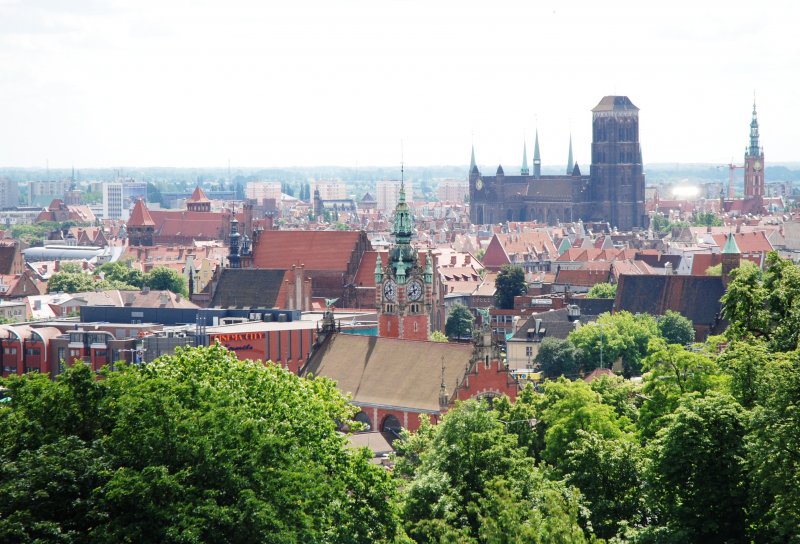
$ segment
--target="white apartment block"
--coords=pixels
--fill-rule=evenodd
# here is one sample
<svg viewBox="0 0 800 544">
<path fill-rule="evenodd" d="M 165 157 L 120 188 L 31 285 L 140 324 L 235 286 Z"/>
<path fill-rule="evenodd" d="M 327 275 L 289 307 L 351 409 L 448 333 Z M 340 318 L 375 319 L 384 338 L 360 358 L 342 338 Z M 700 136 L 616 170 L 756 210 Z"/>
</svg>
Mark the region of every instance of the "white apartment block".
<svg viewBox="0 0 800 544">
<path fill-rule="evenodd" d="M 315 190 L 319 190 L 321 200 L 343 200 L 348 198 L 347 187 L 345 183 L 341 181 L 331 180 L 317 180 L 310 183 L 310 196 L 313 200 Z"/>
<path fill-rule="evenodd" d="M 256 181 L 254 182 L 247 182 L 245 189 L 245 197 L 248 199 L 254 199 L 260 203 L 265 199 L 273 199 L 278 203 L 280 203 L 281 197 L 281 182 L 261 181 Z"/>
<path fill-rule="evenodd" d="M 146 200 L 147 192 L 147 186 L 146 182 L 139 182 L 132 180 L 123 180 L 125 181 L 107 182 L 103 183 L 102 189 L 103 199 L 103 210 L 102 217 L 105 219 L 128 220 L 130 212 L 137 199 L 142 199 Z"/>
<path fill-rule="evenodd" d="M 375 195 L 377 203 L 377 208 L 387 214 L 392 213 L 397 205 L 401 183 L 399 180 L 381 180 L 376 183 L 376 191 Z M 404 184 L 406 202 L 413 202 L 413 187 L 411 183 L 407 181 Z"/>
</svg>

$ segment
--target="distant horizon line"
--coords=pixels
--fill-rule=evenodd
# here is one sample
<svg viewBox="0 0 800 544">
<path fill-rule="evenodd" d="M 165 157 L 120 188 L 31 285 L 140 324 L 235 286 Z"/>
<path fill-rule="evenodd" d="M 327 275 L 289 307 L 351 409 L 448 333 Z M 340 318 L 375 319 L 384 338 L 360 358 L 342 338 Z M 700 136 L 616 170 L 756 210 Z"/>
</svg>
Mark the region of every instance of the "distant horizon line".
<svg viewBox="0 0 800 544">
<path fill-rule="evenodd" d="M 87 166 L 83 167 L 63 166 L 0 166 L 0 170 L 40 170 L 65 171 L 108 170 L 165 169 L 188 170 L 244 170 L 306 169 L 325 168 L 376 169 L 387 169 L 396 168 L 400 171 L 400 164 L 394 165 L 357 165 L 335 164 L 324 164 L 320 165 L 293 165 L 271 166 L 230 166 L 225 165 L 215 166 L 192 166 L 160 165 L 138 166 Z M 726 167 L 730 162 L 671 162 L 644 162 L 643 167 L 668 167 L 691 166 Z M 448 168 L 469 170 L 469 164 L 442 164 L 422 165 L 404 164 L 403 168 Z M 792 161 L 769 161 L 766 167 L 779 166 L 800 166 L 800 160 Z M 563 168 L 568 165 L 564 164 L 542 164 L 542 169 Z M 506 167 L 522 166 L 515 164 L 510 164 Z M 493 165 L 487 168 L 495 168 Z M 591 162 L 585 165 L 590 166 Z"/>
</svg>

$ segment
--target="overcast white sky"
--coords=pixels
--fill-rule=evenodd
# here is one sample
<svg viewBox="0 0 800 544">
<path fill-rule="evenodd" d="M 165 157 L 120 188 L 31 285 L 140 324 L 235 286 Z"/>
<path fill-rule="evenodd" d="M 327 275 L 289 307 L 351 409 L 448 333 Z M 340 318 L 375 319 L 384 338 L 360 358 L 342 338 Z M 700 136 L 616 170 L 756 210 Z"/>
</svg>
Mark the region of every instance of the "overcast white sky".
<svg viewBox="0 0 800 544">
<path fill-rule="evenodd" d="M 588 164 L 592 109 L 604 94 L 626 94 L 641 110 L 641 139 L 645 162 L 740 162 L 747 140 L 754 90 L 767 162 L 800 161 L 800 4 L 797 0 L 694 2 L 520 0 L 516 1 L 349 1 L 184 1 L 0 0 L 0 166 L 90 167 L 95 166 L 225 166 L 229 158 L 233 166 L 350 165 L 399 164 L 402 140 L 407 165 L 467 164 L 473 140 L 479 165 L 519 168 L 524 134 L 531 159 L 534 131 L 538 125 L 543 164 L 565 165 L 570 127 L 577 161 Z"/>
</svg>

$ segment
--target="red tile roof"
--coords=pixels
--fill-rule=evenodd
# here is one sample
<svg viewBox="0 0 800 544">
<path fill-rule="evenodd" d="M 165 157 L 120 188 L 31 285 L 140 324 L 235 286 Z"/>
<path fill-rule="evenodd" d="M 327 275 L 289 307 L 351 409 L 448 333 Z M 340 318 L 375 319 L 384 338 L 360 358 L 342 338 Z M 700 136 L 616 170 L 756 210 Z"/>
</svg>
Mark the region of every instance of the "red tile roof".
<svg viewBox="0 0 800 544">
<path fill-rule="evenodd" d="M 190 203 L 211 202 L 207 197 L 202 188 L 198 185 L 189 199 L 186 201 Z"/>
<path fill-rule="evenodd" d="M 139 199 L 135 204 L 128 221 L 128 226 L 140 227 L 147 226 L 155 226 L 155 223 L 143 200 Z"/>
<path fill-rule="evenodd" d="M 254 252 L 253 260 L 255 268 L 290 269 L 292 265 L 304 264 L 306 270 L 333 270 L 343 272 L 347 272 L 349 260 L 359 241 L 361 233 L 356 231 L 273 231 L 262 231 Z"/>
<path fill-rule="evenodd" d="M 756 231 L 754 232 L 746 232 L 734 233 L 734 239 L 742 254 L 757 253 L 766 253 L 773 250 L 773 246 L 769 241 L 764 231 Z M 718 247 L 723 248 L 727 239 L 727 234 L 711 234 Z"/>
</svg>

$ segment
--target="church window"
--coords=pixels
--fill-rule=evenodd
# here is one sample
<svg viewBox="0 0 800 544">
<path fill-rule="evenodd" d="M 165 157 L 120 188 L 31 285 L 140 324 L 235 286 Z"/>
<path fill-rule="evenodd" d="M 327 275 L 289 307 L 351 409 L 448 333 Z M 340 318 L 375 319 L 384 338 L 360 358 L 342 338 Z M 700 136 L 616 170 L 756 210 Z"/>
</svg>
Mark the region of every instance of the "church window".
<svg viewBox="0 0 800 544">
<path fill-rule="evenodd" d="M 485 367 L 485 369 L 489 369 L 490 367 L 489 355 L 485 355 L 484 363 Z"/>
<path fill-rule="evenodd" d="M 418 324 L 419 323 L 415 322 L 413 324 L 413 330 L 415 333 L 418 332 Z"/>
</svg>

